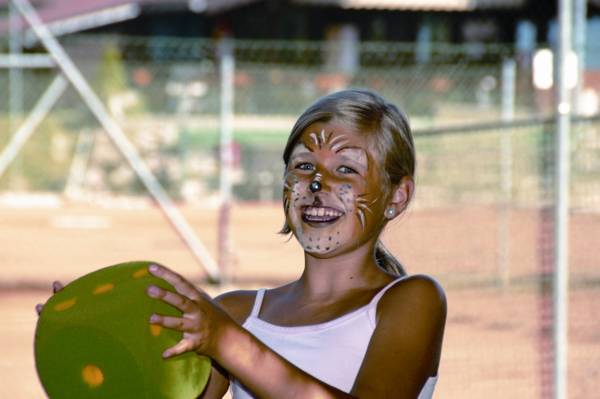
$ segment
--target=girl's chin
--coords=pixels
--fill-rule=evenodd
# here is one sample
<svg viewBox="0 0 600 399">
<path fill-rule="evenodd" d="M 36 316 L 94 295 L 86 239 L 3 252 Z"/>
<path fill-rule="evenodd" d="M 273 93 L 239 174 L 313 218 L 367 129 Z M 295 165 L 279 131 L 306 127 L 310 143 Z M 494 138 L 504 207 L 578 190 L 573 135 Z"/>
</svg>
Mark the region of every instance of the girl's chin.
<svg viewBox="0 0 600 399">
<path fill-rule="evenodd" d="M 330 247 L 323 248 L 319 244 L 319 248 L 312 246 L 311 244 L 306 245 L 302 245 L 303 249 L 305 253 L 314 257 L 323 259 L 332 257 L 337 255 L 339 247 L 334 248 Z"/>
<path fill-rule="evenodd" d="M 314 251 L 305 249 L 305 252 L 309 255 L 315 258 L 322 259 L 327 259 L 332 257 L 336 255 L 332 253 L 333 251 Z"/>
</svg>

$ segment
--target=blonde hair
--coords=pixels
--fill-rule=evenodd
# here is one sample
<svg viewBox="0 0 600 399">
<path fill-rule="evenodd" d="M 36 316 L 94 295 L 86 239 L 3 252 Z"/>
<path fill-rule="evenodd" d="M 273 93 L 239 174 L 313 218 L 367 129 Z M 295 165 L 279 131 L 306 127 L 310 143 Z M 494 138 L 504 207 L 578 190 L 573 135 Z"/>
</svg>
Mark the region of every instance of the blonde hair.
<svg viewBox="0 0 600 399">
<path fill-rule="evenodd" d="M 416 159 L 413 138 L 407 118 L 403 112 L 374 92 L 362 89 L 351 89 L 333 93 L 319 99 L 305 110 L 300 116 L 292 129 L 284 150 L 283 157 L 284 162 L 287 167 L 291 154 L 301 135 L 309 125 L 319 122 L 327 123 L 335 120 L 346 124 L 358 131 L 371 136 L 383 166 L 384 176 L 383 188 L 390 189 L 398 185 L 405 176 L 414 179 Z M 375 259 L 378 266 L 395 275 L 405 275 L 406 273 L 402 265 L 383 245 L 380 239 L 376 244 Z M 292 231 L 286 222 L 280 233 L 287 234 Z"/>
</svg>

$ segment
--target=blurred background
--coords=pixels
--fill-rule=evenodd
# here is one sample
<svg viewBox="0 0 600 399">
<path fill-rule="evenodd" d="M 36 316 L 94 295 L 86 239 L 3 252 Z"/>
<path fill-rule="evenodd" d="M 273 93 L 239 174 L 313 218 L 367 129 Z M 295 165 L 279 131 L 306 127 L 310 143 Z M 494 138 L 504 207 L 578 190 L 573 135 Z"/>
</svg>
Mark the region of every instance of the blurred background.
<svg viewBox="0 0 600 399">
<path fill-rule="evenodd" d="M 35 372 L 32 349 L 36 317 L 33 306 L 49 297 L 52 280 L 68 281 L 103 266 L 135 259 L 150 259 L 167 264 L 213 294 L 237 288 L 272 287 L 296 278 L 302 270 L 302 253 L 295 243 L 276 233 L 281 228 L 282 151 L 295 118 L 319 96 L 348 87 L 373 88 L 409 114 L 417 148 L 416 196 L 408 211 L 387 229 L 383 240 L 410 273 L 427 273 L 440 281 L 448 295 L 449 313 L 436 398 L 551 398 L 555 393 L 554 296 L 556 231 L 563 228 L 568 239 L 568 293 L 562 299 L 568 306 L 567 370 L 563 374 L 570 398 L 595 398 L 600 369 L 600 273 L 600 0 L 570 0 L 571 56 L 566 58 L 570 147 L 568 224 L 556 224 L 556 101 L 559 30 L 557 1 L 525 0 L 54 0 L 0 1 L 0 294 L 1 396 L 18 399 L 44 397 Z"/>
</svg>

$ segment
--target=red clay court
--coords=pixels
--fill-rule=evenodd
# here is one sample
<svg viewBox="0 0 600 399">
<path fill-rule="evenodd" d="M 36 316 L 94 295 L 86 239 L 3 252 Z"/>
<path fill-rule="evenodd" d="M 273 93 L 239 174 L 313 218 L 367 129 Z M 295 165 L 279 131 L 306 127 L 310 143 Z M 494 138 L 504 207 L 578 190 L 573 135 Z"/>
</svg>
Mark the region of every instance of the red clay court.
<svg viewBox="0 0 600 399">
<path fill-rule="evenodd" d="M 202 271 L 156 207 L 147 204 L 127 209 L 63 204 L 57 207 L 33 208 L 0 207 L 0 240 L 2 244 L 0 278 L 1 290 L 0 311 L 3 321 L 0 333 L 3 354 L 0 366 L 4 396 L 16 399 L 44 397 L 36 375 L 32 351 L 36 317 L 34 306 L 49 296 L 51 282 L 56 279 L 66 282 L 95 269 L 128 260 L 149 259 L 166 264 L 200 284 L 212 295 L 229 289 L 277 286 L 293 278 L 301 272 L 302 253 L 296 243 L 276 234 L 283 220 L 279 204 L 238 205 L 233 207 L 231 229 L 235 263 L 231 272 L 233 280 L 229 286 L 217 287 L 202 284 Z M 540 332 L 544 300 L 537 275 L 539 268 L 539 211 L 532 209 L 511 209 L 510 228 L 510 284 L 505 288 L 500 285 L 497 255 L 498 211 L 495 207 L 473 207 L 427 210 L 414 208 L 389 227 L 384 238 L 388 247 L 403 262 L 410 273 L 427 273 L 437 278 L 446 288 L 449 309 L 437 397 L 444 398 L 484 397 L 489 398 L 539 398 L 549 372 L 549 365 L 542 349 L 549 338 Z M 569 398 L 589 398 L 594 396 L 596 378 L 600 373 L 600 321 L 596 316 L 600 295 L 597 249 L 600 232 L 600 215 L 596 213 L 574 213 L 571 222 L 571 274 L 569 346 Z M 217 210 L 188 207 L 181 210 L 212 253 L 216 254 Z"/>
</svg>

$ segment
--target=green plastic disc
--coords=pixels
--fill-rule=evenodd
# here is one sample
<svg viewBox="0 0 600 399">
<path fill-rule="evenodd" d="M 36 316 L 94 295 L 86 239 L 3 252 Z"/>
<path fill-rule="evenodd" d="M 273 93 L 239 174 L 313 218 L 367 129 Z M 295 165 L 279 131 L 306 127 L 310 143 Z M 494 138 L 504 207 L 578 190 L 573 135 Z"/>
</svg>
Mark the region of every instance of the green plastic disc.
<svg viewBox="0 0 600 399">
<path fill-rule="evenodd" d="M 202 392 L 208 380 L 211 368 L 210 359 L 193 353 L 188 353 L 165 360 L 161 356 L 165 349 L 177 343 L 181 338 L 182 333 L 148 323 L 152 313 L 180 316 L 181 312 L 162 302 L 147 296 L 146 289 L 152 284 L 171 290 L 171 285 L 151 275 L 146 268 L 154 262 L 140 261 L 110 266 L 91 273 L 72 282 L 50 298 L 43 308 L 36 327 L 34 348 L 36 366 L 39 378 L 50 399 L 119 398 L 177 399 L 195 398 Z"/>
</svg>

